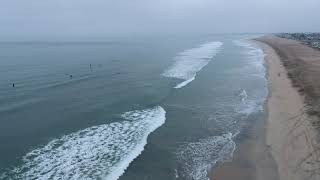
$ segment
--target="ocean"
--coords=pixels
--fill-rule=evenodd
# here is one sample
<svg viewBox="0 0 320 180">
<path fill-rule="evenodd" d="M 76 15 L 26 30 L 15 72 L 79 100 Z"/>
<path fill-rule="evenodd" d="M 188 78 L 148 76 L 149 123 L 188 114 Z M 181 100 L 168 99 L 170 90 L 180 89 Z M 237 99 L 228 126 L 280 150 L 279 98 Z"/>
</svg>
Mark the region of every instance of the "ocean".
<svg viewBox="0 0 320 180">
<path fill-rule="evenodd" d="M 245 139 L 249 127 L 265 115 L 263 107 L 267 94 L 263 51 L 248 40 L 258 35 L 246 34 L 209 34 L 204 35 L 175 35 L 102 38 L 97 40 L 80 40 L 64 41 L 60 40 L 13 42 L 0 42 L 0 179 L 76 179 L 139 180 L 145 179 L 160 180 L 167 179 L 206 180 L 208 171 L 219 162 L 232 161 L 232 157 L 238 143 Z"/>
</svg>

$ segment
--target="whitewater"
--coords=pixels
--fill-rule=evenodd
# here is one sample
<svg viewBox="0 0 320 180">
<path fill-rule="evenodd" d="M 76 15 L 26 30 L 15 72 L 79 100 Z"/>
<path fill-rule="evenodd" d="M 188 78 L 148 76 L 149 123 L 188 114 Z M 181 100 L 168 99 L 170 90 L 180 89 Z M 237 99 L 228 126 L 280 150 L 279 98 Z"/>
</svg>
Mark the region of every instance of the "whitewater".
<svg viewBox="0 0 320 180">
<path fill-rule="evenodd" d="M 209 42 L 211 43 L 206 43 L 199 46 L 199 47 L 186 50 L 180 53 L 174 58 L 174 64 L 164 71 L 163 76 L 171 78 L 174 78 L 183 80 L 184 81 L 178 84 L 173 88 L 181 88 L 192 82 L 196 77 L 197 73 L 211 61 L 216 54 L 220 51 L 223 44 L 222 42 Z"/>
<path fill-rule="evenodd" d="M 25 155 L 22 160 L 23 164 L 0 176 L 0 178 L 5 179 L 8 177 L 13 177 L 16 179 L 99 179 L 114 180 L 118 179 L 133 160 L 143 151 L 144 147 L 147 143 L 147 139 L 148 135 L 162 125 L 165 121 L 165 110 L 159 106 L 149 109 L 132 111 L 124 113 L 120 116 L 125 120 L 120 122 L 116 122 L 92 127 L 52 140 L 47 145 L 35 149 Z"/>
</svg>

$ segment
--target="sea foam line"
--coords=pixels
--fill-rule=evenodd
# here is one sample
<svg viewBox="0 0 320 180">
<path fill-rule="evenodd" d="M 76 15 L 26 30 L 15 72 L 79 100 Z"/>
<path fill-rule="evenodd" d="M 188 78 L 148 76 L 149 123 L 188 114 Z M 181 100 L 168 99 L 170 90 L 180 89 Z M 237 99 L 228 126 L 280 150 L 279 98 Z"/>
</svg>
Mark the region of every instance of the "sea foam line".
<svg viewBox="0 0 320 180">
<path fill-rule="evenodd" d="M 187 144 L 182 146 L 178 149 L 177 154 L 179 169 L 177 174 L 184 179 L 203 180 L 208 180 L 207 174 L 210 169 L 218 162 L 223 162 L 231 160 L 236 147 L 236 145 L 233 139 L 238 133 L 237 131 L 235 134 L 229 133 L 224 134 L 220 136 L 214 136 L 202 139 L 196 142 L 191 142 Z"/>
<path fill-rule="evenodd" d="M 37 148 L 26 154 L 23 158 L 23 162 L 21 166 L 16 167 L 8 172 L 3 173 L 0 177 L 11 179 L 100 179 L 115 180 L 119 178 L 134 159 L 139 156 L 147 142 L 148 135 L 162 125 L 165 121 L 165 110 L 159 106 L 154 108 L 127 112 L 121 115 L 125 121 L 111 123 L 87 128 L 51 141 L 43 147 Z"/>
<path fill-rule="evenodd" d="M 257 78 L 261 79 L 261 81 L 266 85 L 264 86 L 267 87 L 267 81 L 265 76 L 266 72 L 264 65 L 264 59 L 265 55 L 262 49 L 257 46 L 251 42 L 247 40 L 243 39 L 244 40 L 235 40 L 232 42 L 236 45 L 245 49 L 245 54 L 247 58 L 247 64 L 248 64 L 244 70 L 243 71 L 247 74 L 254 75 L 256 79 Z M 239 113 L 248 115 L 254 112 L 261 111 L 263 110 L 263 105 L 267 95 L 267 88 L 264 89 L 266 90 L 262 94 L 256 95 L 252 97 L 254 95 L 248 96 L 246 90 L 244 90 L 238 95 L 242 96 L 246 95 L 244 99 L 242 99 L 242 103 L 238 110 Z"/>
<path fill-rule="evenodd" d="M 255 73 L 262 75 L 264 78 L 265 73 L 264 60 L 265 55 L 262 49 L 254 45 L 254 44 L 247 40 L 235 40 L 232 42 L 236 45 L 246 49 L 246 53 L 248 57 L 249 59 L 250 57 L 250 65 L 251 65 L 255 66 L 255 70 L 257 70 L 257 72 Z"/>
<path fill-rule="evenodd" d="M 206 43 L 196 48 L 191 48 L 193 49 L 186 50 L 178 54 L 174 59 L 174 64 L 166 70 L 163 74 L 163 76 L 173 78 L 184 80 L 184 81 L 175 86 L 175 88 L 181 88 L 185 86 L 194 80 L 198 72 L 209 63 L 212 59 L 220 50 L 223 44 L 222 42 L 209 42 L 211 43 Z"/>
</svg>

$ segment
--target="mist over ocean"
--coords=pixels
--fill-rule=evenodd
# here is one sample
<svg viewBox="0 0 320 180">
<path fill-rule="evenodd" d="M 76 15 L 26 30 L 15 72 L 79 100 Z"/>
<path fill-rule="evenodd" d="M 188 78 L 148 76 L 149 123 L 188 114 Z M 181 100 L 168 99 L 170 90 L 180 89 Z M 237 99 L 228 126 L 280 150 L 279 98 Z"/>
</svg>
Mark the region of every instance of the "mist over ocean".
<svg viewBox="0 0 320 180">
<path fill-rule="evenodd" d="M 54 41 L 0 42 L 0 179 L 108 179 L 132 180 L 151 179 L 156 180 L 171 179 L 206 180 L 208 170 L 218 162 L 230 161 L 238 143 L 245 137 L 246 129 L 264 115 L 263 106 L 267 93 L 267 85 L 262 51 L 248 40 L 256 35 L 220 35 L 147 36 L 119 38 L 95 41 Z"/>
</svg>

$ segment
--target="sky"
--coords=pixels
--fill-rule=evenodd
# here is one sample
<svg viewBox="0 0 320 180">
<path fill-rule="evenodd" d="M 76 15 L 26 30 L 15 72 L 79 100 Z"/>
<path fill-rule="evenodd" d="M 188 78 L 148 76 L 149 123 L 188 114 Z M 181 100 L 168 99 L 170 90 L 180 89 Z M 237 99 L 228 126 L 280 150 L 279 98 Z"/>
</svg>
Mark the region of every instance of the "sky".
<svg viewBox="0 0 320 180">
<path fill-rule="evenodd" d="M 313 32 L 320 31 L 320 13 L 319 9 L 320 5 L 320 0 L 0 0 L 0 38 L 8 37 L 57 36 L 97 36 L 129 34 L 188 33 L 245 33 L 256 32 L 260 33 L 279 32 Z"/>
</svg>

